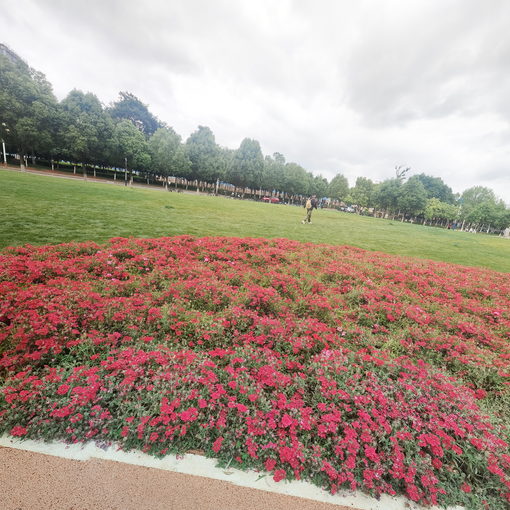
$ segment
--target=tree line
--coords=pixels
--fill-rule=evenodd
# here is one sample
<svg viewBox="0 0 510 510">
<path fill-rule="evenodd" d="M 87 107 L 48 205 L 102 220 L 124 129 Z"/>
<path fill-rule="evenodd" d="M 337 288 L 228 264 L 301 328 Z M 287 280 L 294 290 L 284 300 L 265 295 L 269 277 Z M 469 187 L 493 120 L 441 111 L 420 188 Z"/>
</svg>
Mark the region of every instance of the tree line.
<svg viewBox="0 0 510 510">
<path fill-rule="evenodd" d="M 495 233 L 510 225 L 510 212 L 489 188 L 475 186 L 456 196 L 441 178 L 420 174 L 407 178 L 408 168 L 396 167 L 395 177 L 376 183 L 365 177 L 358 177 L 354 186 L 350 187 L 345 176 L 338 174 L 330 181 L 320 175 L 315 175 L 295 162 L 287 162 L 282 153 L 264 156 L 257 140 L 245 138 L 236 150 L 217 145 L 212 129 L 201 125 L 184 141 L 174 129 L 153 115 L 143 102 L 130 92 L 120 92 L 118 100 L 105 107 L 93 93 L 73 90 L 61 101 L 57 100 L 45 76 L 32 68 L 6 46 L 0 44 L 0 135 L 6 144 L 9 152 L 17 154 L 22 168 L 27 158 L 43 159 L 49 162 L 69 161 L 86 173 L 88 168 L 98 168 L 138 175 L 165 183 L 171 178 L 210 184 L 223 182 L 239 189 L 243 194 L 276 195 L 287 201 L 299 201 L 311 194 L 326 198 L 323 203 L 332 207 L 343 208 L 350 207 L 360 214 L 369 214 L 437 225 L 456 225 Z"/>
</svg>

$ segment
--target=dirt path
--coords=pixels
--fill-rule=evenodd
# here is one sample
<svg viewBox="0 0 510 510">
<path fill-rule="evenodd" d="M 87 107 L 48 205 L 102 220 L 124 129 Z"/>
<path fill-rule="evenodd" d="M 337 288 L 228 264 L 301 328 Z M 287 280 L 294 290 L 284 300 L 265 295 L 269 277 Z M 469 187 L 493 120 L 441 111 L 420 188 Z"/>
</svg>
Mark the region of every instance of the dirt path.
<svg viewBox="0 0 510 510">
<path fill-rule="evenodd" d="M 228 482 L 98 459 L 83 461 L 72 460 L 0 446 L 0 509 L 5 510 L 94 510 L 255 510 L 357 510 L 352 508 L 237 486 Z"/>
</svg>

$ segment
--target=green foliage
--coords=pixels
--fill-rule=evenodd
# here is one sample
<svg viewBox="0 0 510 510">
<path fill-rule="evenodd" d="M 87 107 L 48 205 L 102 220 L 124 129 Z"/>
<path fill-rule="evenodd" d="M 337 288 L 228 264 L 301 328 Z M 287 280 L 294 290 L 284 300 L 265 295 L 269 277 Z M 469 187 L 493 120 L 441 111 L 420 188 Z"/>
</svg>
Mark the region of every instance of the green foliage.
<svg viewBox="0 0 510 510">
<path fill-rule="evenodd" d="M 19 152 L 23 164 L 23 156 L 29 152 L 35 153 L 39 152 L 50 153 L 54 142 L 57 113 L 57 102 L 50 85 L 46 80 L 43 74 L 31 69 L 25 62 L 20 59 L 14 61 L 3 55 L 0 55 L 0 119 L 5 125 L 2 131 L 2 136 L 10 150 Z"/>
<path fill-rule="evenodd" d="M 260 188 L 262 183 L 264 161 L 259 142 L 253 139 L 245 138 L 241 143 L 239 148 L 235 153 L 232 160 L 230 168 L 227 175 L 228 180 L 233 184 L 239 186 L 255 188 Z"/>
<path fill-rule="evenodd" d="M 375 184 L 370 179 L 363 177 L 358 177 L 355 186 L 351 189 L 347 198 L 347 201 L 352 204 L 358 206 L 360 209 L 373 206 L 374 200 Z"/>
<path fill-rule="evenodd" d="M 419 180 L 423 185 L 427 194 L 427 199 L 434 198 L 439 200 L 444 203 L 451 204 L 455 203 L 455 198 L 452 191 L 450 187 L 446 185 L 440 177 L 434 177 L 426 175 L 424 173 L 411 177 Z"/>
<path fill-rule="evenodd" d="M 464 191 L 460 199 L 460 213 L 463 220 L 471 224 L 482 226 L 486 226 L 491 225 L 499 229 L 503 229 L 510 225 L 510 215 L 503 201 L 497 199 L 495 194 L 491 189 L 480 186 L 475 186 Z"/>
<path fill-rule="evenodd" d="M 147 137 L 152 135 L 158 128 L 162 127 L 161 122 L 149 111 L 148 106 L 144 104 L 134 95 L 128 92 L 119 92 L 119 100 L 115 102 L 107 109 L 112 118 L 121 120 L 122 119 L 128 120 Z"/>
<path fill-rule="evenodd" d="M 214 181 L 221 176 L 221 170 L 220 151 L 212 131 L 209 127 L 199 126 L 197 130 L 190 135 L 186 142 L 186 148 L 189 159 L 191 162 L 191 178 L 208 181 Z"/>
<path fill-rule="evenodd" d="M 264 160 L 264 166 L 262 174 L 262 180 L 261 184 L 263 189 L 271 191 L 276 190 L 284 190 L 284 178 L 285 158 L 282 154 L 275 152 L 272 157 L 267 155 Z"/>
<path fill-rule="evenodd" d="M 284 188 L 288 193 L 295 194 L 307 195 L 310 193 L 308 177 L 305 169 L 296 163 L 287 163 L 284 168 Z"/>
<path fill-rule="evenodd" d="M 377 207 L 384 210 L 394 213 L 396 213 L 398 209 L 398 200 L 400 195 L 402 183 L 400 179 L 396 178 L 392 179 L 389 179 L 380 184 L 375 194 L 374 201 Z"/>
<path fill-rule="evenodd" d="M 185 176 L 190 172 L 191 163 L 181 142 L 181 138 L 172 128 L 164 127 L 158 129 L 149 140 L 149 152 L 151 156 L 153 171 L 164 176 Z"/>
<path fill-rule="evenodd" d="M 316 176 L 312 176 L 311 187 L 311 193 L 314 194 L 318 197 L 324 197 L 328 196 L 328 191 L 329 187 L 328 182 L 321 174 Z"/>
<path fill-rule="evenodd" d="M 128 120 L 122 120 L 115 126 L 113 136 L 113 148 L 114 160 L 119 167 L 124 167 L 124 158 L 127 158 L 128 168 L 148 169 L 150 162 L 150 157 L 148 145 L 142 132 L 138 129 Z"/>
<path fill-rule="evenodd" d="M 442 202 L 437 198 L 429 198 L 426 203 L 424 213 L 425 219 L 429 221 L 436 220 L 445 220 L 452 221 L 456 219 L 458 215 L 458 207 L 452 204 Z"/>
<path fill-rule="evenodd" d="M 64 122 L 61 136 L 65 147 L 65 153 L 72 161 L 84 163 L 103 162 L 110 156 L 108 144 L 112 140 L 113 123 L 104 113 L 99 99 L 93 93 L 85 93 L 75 89 L 61 102 Z"/>
<path fill-rule="evenodd" d="M 416 216 L 422 214 L 425 208 L 427 199 L 427 194 L 424 186 L 421 181 L 413 177 L 411 177 L 406 183 L 402 185 L 397 201 L 399 209 L 404 213 Z"/>
<path fill-rule="evenodd" d="M 330 198 L 340 201 L 344 201 L 349 193 L 349 186 L 347 178 L 343 174 L 338 174 L 330 181 L 328 193 Z"/>
</svg>

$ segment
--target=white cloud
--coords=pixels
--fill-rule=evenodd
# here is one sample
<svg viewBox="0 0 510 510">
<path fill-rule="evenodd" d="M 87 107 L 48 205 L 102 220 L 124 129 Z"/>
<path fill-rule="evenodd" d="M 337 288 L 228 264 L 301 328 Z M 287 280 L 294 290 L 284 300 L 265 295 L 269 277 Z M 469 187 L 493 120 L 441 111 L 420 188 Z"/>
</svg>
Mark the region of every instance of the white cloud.
<svg viewBox="0 0 510 510">
<path fill-rule="evenodd" d="M 510 182 L 508 175 L 510 128 L 510 37 L 507 33 L 510 5 L 506 0 L 414 0 L 364 0 L 352 2 L 301 0 L 257 1 L 245 0 L 133 1 L 5 0 L 0 19 L 0 38 L 34 67 L 45 73 L 60 99 L 74 87 L 93 92 L 106 104 L 116 99 L 119 90 L 129 90 L 150 106 L 151 110 L 185 138 L 200 124 L 210 126 L 220 144 L 236 148 L 244 137 L 257 138 L 266 154 L 278 151 L 309 170 L 331 177 L 342 171 L 353 185 L 358 175 L 380 180 L 393 176 L 395 164 L 408 164 L 414 171 L 439 176 L 457 192 L 477 184 L 488 186 L 510 203 Z"/>
</svg>

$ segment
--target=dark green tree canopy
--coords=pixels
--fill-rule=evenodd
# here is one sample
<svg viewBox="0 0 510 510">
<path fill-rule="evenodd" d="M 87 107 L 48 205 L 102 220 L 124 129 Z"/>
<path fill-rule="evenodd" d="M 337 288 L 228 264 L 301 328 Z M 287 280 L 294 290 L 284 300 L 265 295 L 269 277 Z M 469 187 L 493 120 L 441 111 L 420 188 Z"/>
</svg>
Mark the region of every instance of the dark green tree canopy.
<svg viewBox="0 0 510 510">
<path fill-rule="evenodd" d="M 350 191 L 348 196 L 348 200 L 351 204 L 356 205 L 361 208 L 371 207 L 374 203 L 374 197 L 375 185 L 372 180 L 364 177 L 358 177 L 356 181 L 355 185 Z"/>
<path fill-rule="evenodd" d="M 404 213 L 416 216 L 420 215 L 424 212 L 427 202 L 427 194 L 424 186 L 419 179 L 410 178 L 408 181 L 401 186 L 397 200 L 398 208 Z"/>
<path fill-rule="evenodd" d="M 300 195 L 308 195 L 310 192 L 308 175 L 305 169 L 296 163 L 291 162 L 286 164 L 284 168 L 284 188 L 288 193 Z"/>
<path fill-rule="evenodd" d="M 6 55 L 0 53 L 0 120 L 2 124 L 1 135 L 7 144 L 20 153 L 21 157 L 20 161 L 23 162 L 23 157 L 27 152 L 48 154 L 52 152 L 56 133 L 58 112 L 56 99 L 51 86 L 43 74 L 32 69 L 20 58 L 14 54 L 10 58 Z"/>
<path fill-rule="evenodd" d="M 214 135 L 211 129 L 205 126 L 199 126 L 197 130 L 190 135 L 186 142 L 186 148 L 188 156 L 191 162 L 191 178 L 207 181 L 212 181 L 221 177 L 221 172 L 220 149 L 216 143 Z"/>
<path fill-rule="evenodd" d="M 398 200 L 400 193 L 400 189 L 402 185 L 402 181 L 398 178 L 394 178 L 383 181 L 378 187 L 374 198 L 376 206 L 381 209 L 391 212 L 396 212 L 398 208 Z"/>
<path fill-rule="evenodd" d="M 166 127 L 158 129 L 150 138 L 148 143 L 149 151 L 151 158 L 153 171 L 164 176 L 186 176 L 190 173 L 191 162 L 188 157 L 184 146 L 181 142 L 181 138 L 172 128 Z"/>
<path fill-rule="evenodd" d="M 130 121 L 147 137 L 153 134 L 158 128 L 162 127 L 162 123 L 149 111 L 148 106 L 143 103 L 133 94 L 129 92 L 120 92 L 119 94 L 120 98 L 107 109 L 113 119 L 125 119 Z"/>
<path fill-rule="evenodd" d="M 419 180 L 423 185 L 427 194 L 427 198 L 437 198 L 442 202 L 452 204 L 456 201 L 453 193 L 450 187 L 446 185 L 440 177 L 435 177 L 427 175 L 423 173 L 418 175 L 413 176 L 408 180 Z"/>
<path fill-rule="evenodd" d="M 328 193 L 330 198 L 335 199 L 339 201 L 344 201 L 349 193 L 349 186 L 347 178 L 343 174 L 338 174 L 330 181 Z"/>
<path fill-rule="evenodd" d="M 229 181 L 238 186 L 247 186 L 253 188 L 259 188 L 262 183 L 264 161 L 259 142 L 249 138 L 245 138 L 241 143 L 239 148 L 235 153 L 228 173 Z"/>
<path fill-rule="evenodd" d="M 127 158 L 127 164 L 129 168 L 148 170 L 151 160 L 148 145 L 142 132 L 135 127 L 129 120 L 123 120 L 115 125 L 113 136 L 114 159 L 117 166 L 124 167 Z"/>
<path fill-rule="evenodd" d="M 284 176 L 285 158 L 281 153 L 275 152 L 272 157 L 268 155 L 264 159 L 264 166 L 262 174 L 262 188 L 269 191 L 280 190 L 284 190 Z"/>
<path fill-rule="evenodd" d="M 114 126 L 110 118 L 106 115 L 98 98 L 93 93 L 86 93 L 73 89 L 61 103 L 64 119 L 61 136 L 64 144 L 67 157 L 76 162 L 87 163 L 99 163 L 107 161 L 111 156 L 113 130 Z"/>
</svg>

